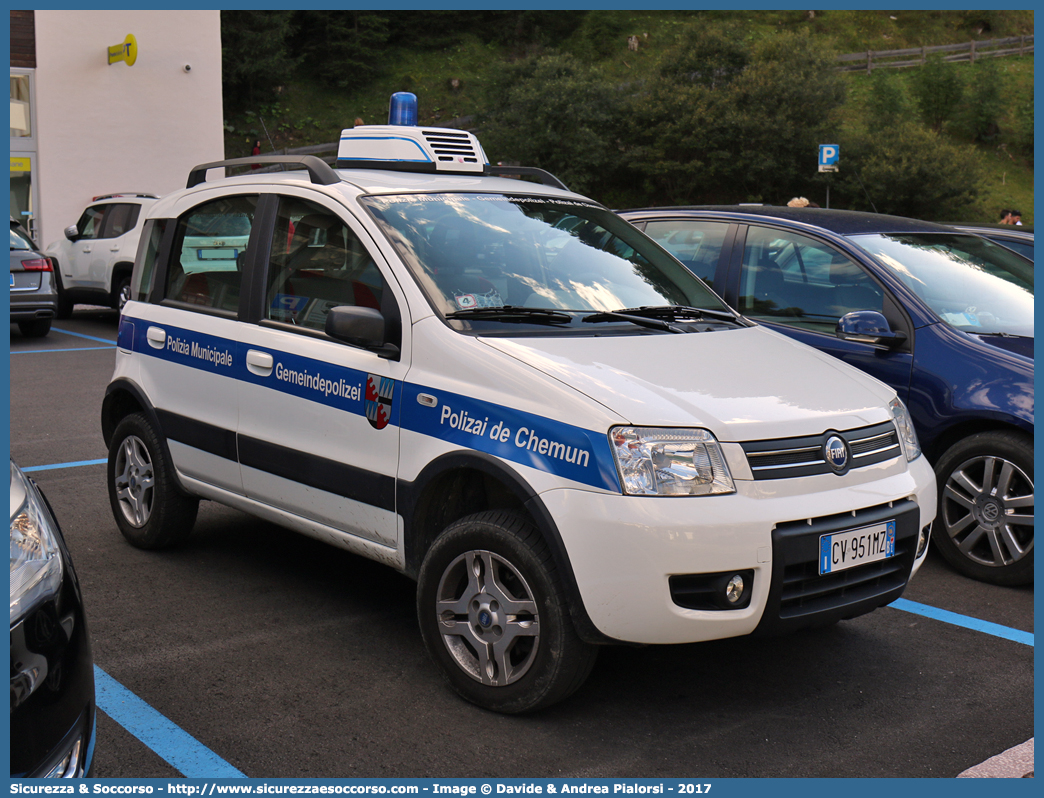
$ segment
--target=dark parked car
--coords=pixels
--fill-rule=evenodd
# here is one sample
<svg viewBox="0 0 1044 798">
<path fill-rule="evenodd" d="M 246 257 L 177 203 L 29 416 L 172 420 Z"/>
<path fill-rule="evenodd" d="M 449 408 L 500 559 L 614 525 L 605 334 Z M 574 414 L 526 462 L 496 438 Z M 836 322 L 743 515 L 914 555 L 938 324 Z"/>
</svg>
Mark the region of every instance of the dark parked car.
<svg viewBox="0 0 1044 798">
<path fill-rule="evenodd" d="M 1012 249 L 1030 260 L 1034 260 L 1034 235 L 1032 226 L 1028 226 L 968 224 L 954 224 L 951 226 L 966 232 L 971 232 L 983 236 Z"/>
<path fill-rule="evenodd" d="M 93 662 L 78 580 L 58 525 L 42 492 L 12 461 L 10 465 L 10 596 L 10 651 L 11 673 L 10 702 L 10 762 L 12 778 L 34 777 L 79 778 L 90 774 L 95 739 L 95 699 Z"/>
<path fill-rule="evenodd" d="M 10 285 L 10 321 L 17 324 L 22 334 L 31 337 L 47 336 L 57 309 L 57 294 L 54 278 L 54 261 L 41 253 L 28 234 L 15 218 L 10 219 L 11 272 Z"/>
<path fill-rule="evenodd" d="M 1025 584 L 1033 581 L 1033 375 L 1033 263 L 1001 245 L 942 225 L 870 213 L 787 207 L 705 206 L 623 211 L 622 215 L 665 247 L 745 316 L 859 367 L 894 387 L 910 409 L 921 444 L 936 470 L 940 492 L 939 512 L 933 535 L 938 550 L 963 574 L 997 584 Z"/>
</svg>

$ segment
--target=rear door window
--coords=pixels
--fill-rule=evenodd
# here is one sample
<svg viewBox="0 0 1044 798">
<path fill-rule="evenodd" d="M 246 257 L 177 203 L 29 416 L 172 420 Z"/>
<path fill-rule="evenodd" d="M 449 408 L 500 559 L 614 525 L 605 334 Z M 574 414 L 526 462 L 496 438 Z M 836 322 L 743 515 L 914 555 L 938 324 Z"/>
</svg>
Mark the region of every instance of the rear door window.
<svg viewBox="0 0 1044 798">
<path fill-rule="evenodd" d="M 728 223 L 705 221 L 679 220 L 649 221 L 645 228 L 645 233 L 674 256 L 709 286 L 714 288 L 714 279 L 728 227 Z"/>
<path fill-rule="evenodd" d="M 202 204 L 179 217 L 164 295 L 167 299 L 193 306 L 229 312 L 238 312 L 242 279 L 242 270 L 259 199 L 256 194 L 225 197 Z"/>
</svg>

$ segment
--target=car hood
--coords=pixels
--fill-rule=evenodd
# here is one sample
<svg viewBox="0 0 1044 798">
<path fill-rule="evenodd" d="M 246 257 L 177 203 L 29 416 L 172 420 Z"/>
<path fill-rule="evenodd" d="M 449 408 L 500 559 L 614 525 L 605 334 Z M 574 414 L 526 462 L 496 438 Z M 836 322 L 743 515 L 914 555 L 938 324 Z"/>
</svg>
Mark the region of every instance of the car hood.
<svg viewBox="0 0 1044 798">
<path fill-rule="evenodd" d="M 1034 338 L 1030 337 L 1016 336 L 988 335 L 977 335 L 973 334 L 972 337 L 982 342 L 1006 351 L 1021 355 L 1030 359 L 1034 359 Z"/>
<path fill-rule="evenodd" d="M 815 434 L 831 429 L 850 429 L 890 420 L 887 405 L 895 393 L 886 385 L 836 359 L 758 325 L 750 328 L 685 334 L 582 337 L 480 338 L 488 345 L 564 383 L 619 415 L 627 423 L 640 426 L 698 426 L 710 429 L 723 441 L 757 440 Z"/>
</svg>

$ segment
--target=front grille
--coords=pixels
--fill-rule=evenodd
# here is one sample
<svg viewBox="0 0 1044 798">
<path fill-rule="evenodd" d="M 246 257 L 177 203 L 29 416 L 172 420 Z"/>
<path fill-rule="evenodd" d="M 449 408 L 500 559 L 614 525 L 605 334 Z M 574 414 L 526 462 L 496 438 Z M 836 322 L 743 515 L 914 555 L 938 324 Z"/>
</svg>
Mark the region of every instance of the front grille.
<svg viewBox="0 0 1044 798">
<path fill-rule="evenodd" d="M 889 422 L 840 432 L 827 431 L 819 435 L 780 439 L 747 442 L 742 444 L 755 480 L 790 478 L 832 473 L 832 469 L 824 457 L 823 446 L 828 435 L 836 434 L 846 440 L 852 455 L 850 468 L 858 468 L 896 458 L 901 454 L 898 436 L 893 423 Z"/>
<path fill-rule="evenodd" d="M 478 159 L 472 138 L 467 132 L 455 133 L 451 131 L 422 131 L 425 139 L 439 161 L 455 161 L 462 156 L 465 163 L 477 163 Z"/>
<path fill-rule="evenodd" d="M 863 614 L 893 601 L 901 595 L 907 583 L 914 563 L 920 516 L 918 507 L 913 501 L 903 500 L 850 513 L 780 524 L 772 531 L 773 553 L 772 584 L 766 609 L 758 628 L 761 632 L 776 632 L 831 622 Z M 819 572 L 820 536 L 895 519 L 895 555 L 890 558 L 821 576 Z"/>
</svg>

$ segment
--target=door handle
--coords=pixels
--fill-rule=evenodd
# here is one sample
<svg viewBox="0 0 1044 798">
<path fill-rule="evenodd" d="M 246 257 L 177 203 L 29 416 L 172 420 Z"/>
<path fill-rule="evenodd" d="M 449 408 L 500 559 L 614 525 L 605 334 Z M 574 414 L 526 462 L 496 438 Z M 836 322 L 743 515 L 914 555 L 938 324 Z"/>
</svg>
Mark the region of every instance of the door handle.
<svg viewBox="0 0 1044 798">
<path fill-rule="evenodd" d="M 273 356 L 269 353 L 257 350 L 248 350 L 246 354 L 246 362 L 248 370 L 255 375 L 266 377 L 270 375 L 272 371 L 274 363 Z"/>
<path fill-rule="evenodd" d="M 166 333 L 162 328 L 151 326 L 147 330 L 147 339 L 149 343 L 153 348 L 162 349 L 165 347 L 166 339 Z"/>
</svg>

